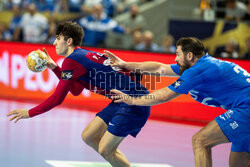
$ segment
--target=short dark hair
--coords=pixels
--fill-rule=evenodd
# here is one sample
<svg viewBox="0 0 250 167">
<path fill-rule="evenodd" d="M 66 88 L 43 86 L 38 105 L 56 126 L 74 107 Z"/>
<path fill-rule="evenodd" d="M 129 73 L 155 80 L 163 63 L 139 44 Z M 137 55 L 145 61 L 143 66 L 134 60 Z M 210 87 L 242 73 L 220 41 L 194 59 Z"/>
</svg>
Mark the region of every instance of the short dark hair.
<svg viewBox="0 0 250 167">
<path fill-rule="evenodd" d="M 198 39 L 194 37 L 182 37 L 184 38 L 180 38 L 177 42 L 176 46 L 181 46 L 182 48 L 182 52 L 183 50 L 184 54 L 187 54 L 188 52 L 192 52 L 195 56 L 199 58 L 205 55 L 205 48 L 202 42 Z"/>
<path fill-rule="evenodd" d="M 59 24 L 57 28 L 56 34 L 57 36 L 59 35 L 63 35 L 65 40 L 68 40 L 66 39 L 72 38 L 73 40 L 73 45 L 76 46 L 81 46 L 81 43 L 83 39 L 84 33 L 83 28 L 78 24 L 77 23 L 68 21 L 69 22 L 61 23 Z"/>
</svg>

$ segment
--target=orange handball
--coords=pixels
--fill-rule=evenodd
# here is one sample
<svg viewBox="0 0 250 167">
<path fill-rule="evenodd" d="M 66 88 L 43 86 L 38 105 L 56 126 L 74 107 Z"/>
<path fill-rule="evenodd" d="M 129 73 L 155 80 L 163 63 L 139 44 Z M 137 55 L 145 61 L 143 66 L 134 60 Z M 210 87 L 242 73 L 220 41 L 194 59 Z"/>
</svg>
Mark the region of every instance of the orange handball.
<svg viewBox="0 0 250 167">
<path fill-rule="evenodd" d="M 34 72 L 40 72 L 44 71 L 47 67 L 48 59 L 46 53 L 40 50 L 37 50 L 33 51 L 27 56 L 26 63 L 29 69 Z"/>
</svg>

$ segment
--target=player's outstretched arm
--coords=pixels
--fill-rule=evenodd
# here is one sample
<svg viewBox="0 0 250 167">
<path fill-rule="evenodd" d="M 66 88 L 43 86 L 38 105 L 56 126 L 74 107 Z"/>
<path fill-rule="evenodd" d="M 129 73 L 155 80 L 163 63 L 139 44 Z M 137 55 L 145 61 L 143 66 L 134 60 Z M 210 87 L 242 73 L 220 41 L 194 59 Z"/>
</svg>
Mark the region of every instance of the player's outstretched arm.
<svg viewBox="0 0 250 167">
<path fill-rule="evenodd" d="M 157 62 L 126 62 L 121 59 L 112 53 L 108 51 L 104 50 L 104 55 L 110 58 L 111 62 L 111 66 L 126 69 L 130 71 L 133 71 L 137 73 L 139 72 L 141 73 L 153 75 L 174 76 L 178 76 L 172 69 L 170 66 L 170 64 L 165 64 Z"/>
<path fill-rule="evenodd" d="M 167 87 L 160 89 L 153 92 L 149 94 L 142 96 L 138 97 L 134 97 L 126 94 L 118 90 L 111 90 L 111 92 L 115 94 L 111 98 L 116 100 L 114 101 L 115 103 L 123 102 L 129 105 L 146 106 L 150 106 L 159 104 L 167 102 L 181 95 L 180 93 L 177 93 L 173 91 Z"/>
<path fill-rule="evenodd" d="M 21 119 L 25 119 L 30 117 L 29 114 L 28 110 L 24 109 L 16 109 L 7 114 L 7 116 L 12 116 L 10 119 L 10 121 L 14 121 L 16 123 Z"/>
<path fill-rule="evenodd" d="M 15 120 L 15 123 L 21 119 L 29 118 L 43 113 L 49 110 L 62 103 L 68 93 L 69 90 L 72 83 L 71 81 L 60 81 L 54 93 L 47 99 L 44 102 L 37 106 L 29 110 L 23 109 L 18 109 L 14 110 L 7 114 L 7 116 L 12 116 L 10 120 L 11 121 Z"/>
</svg>

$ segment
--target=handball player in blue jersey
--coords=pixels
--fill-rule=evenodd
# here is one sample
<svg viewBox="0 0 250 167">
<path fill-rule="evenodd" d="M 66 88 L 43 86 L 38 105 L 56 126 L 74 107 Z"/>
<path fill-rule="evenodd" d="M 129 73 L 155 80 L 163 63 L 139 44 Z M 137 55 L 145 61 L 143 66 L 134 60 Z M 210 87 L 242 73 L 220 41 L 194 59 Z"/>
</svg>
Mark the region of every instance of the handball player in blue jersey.
<svg viewBox="0 0 250 167">
<path fill-rule="evenodd" d="M 219 107 L 228 110 L 223 114 L 218 116 L 193 136 L 192 141 L 196 167 L 211 167 L 212 163 L 211 148 L 218 144 L 231 142 L 232 143 L 229 161 L 230 167 L 247 167 L 250 159 L 250 74 L 238 65 L 227 61 L 223 61 L 212 57 L 205 53 L 205 49 L 203 43 L 195 38 L 190 37 L 179 39 L 177 43 L 176 60 L 177 64 L 173 64 L 169 65 L 155 62 L 145 62 L 141 63 L 131 62 L 125 62 L 106 50 L 104 55 L 109 57 L 113 63 L 112 66 L 134 71 L 138 69 L 142 72 L 160 73 L 164 76 L 179 76 L 179 78 L 171 85 L 153 92 L 146 96 L 155 97 L 150 99 L 145 96 L 141 96 L 140 98 L 129 98 L 131 97 L 118 90 L 113 90 L 111 91 L 117 94 L 111 98 L 116 98 L 116 102 L 123 102 L 130 105 L 145 106 L 150 106 L 170 101 L 171 100 L 182 94 L 189 94 L 197 101 L 208 106 Z"/>
<path fill-rule="evenodd" d="M 8 115 L 13 117 L 9 120 L 15 120 L 15 122 L 21 119 L 32 117 L 45 112 L 62 103 L 69 91 L 76 96 L 81 94 L 82 90 L 85 88 L 110 98 L 110 90 L 117 89 L 127 94 L 138 96 L 145 95 L 149 93 L 147 89 L 140 84 L 140 76 L 136 76 L 136 74 L 113 67 L 110 66 L 110 59 L 99 53 L 79 48 L 84 34 L 82 29 L 77 23 L 67 22 L 58 26 L 54 43 L 57 54 L 65 57 L 61 67 L 58 66 L 49 56 L 46 50 L 44 49 L 48 56 L 49 60 L 48 66 L 56 75 L 60 80 L 54 93 L 49 98 L 39 105 L 29 110 L 23 109 L 17 109 L 10 112 Z M 124 154 L 117 149 L 119 145 L 126 136 L 130 135 L 136 137 L 146 122 L 150 114 L 150 106 L 133 106 L 122 103 L 115 103 L 112 101 L 109 105 L 99 112 L 95 118 L 87 126 L 82 133 L 82 139 L 90 146 L 106 159 L 112 166 L 119 167 L 127 167 L 131 166 Z"/>
</svg>

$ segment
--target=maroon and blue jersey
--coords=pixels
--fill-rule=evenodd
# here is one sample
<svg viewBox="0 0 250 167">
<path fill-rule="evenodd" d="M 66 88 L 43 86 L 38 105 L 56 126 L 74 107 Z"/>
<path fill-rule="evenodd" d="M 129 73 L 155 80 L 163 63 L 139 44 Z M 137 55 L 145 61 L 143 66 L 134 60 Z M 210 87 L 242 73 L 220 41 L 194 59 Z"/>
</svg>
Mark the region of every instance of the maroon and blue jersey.
<svg viewBox="0 0 250 167">
<path fill-rule="evenodd" d="M 30 117 L 43 113 L 51 109 L 57 105 L 61 104 L 69 92 L 76 96 L 81 94 L 81 93 L 84 88 L 88 89 L 93 92 L 109 97 L 111 95 L 109 90 L 115 89 L 119 90 L 127 94 L 141 96 L 149 93 L 147 89 L 141 85 L 140 80 L 141 76 L 129 71 L 125 71 L 115 67 L 110 67 L 110 59 L 103 55 L 99 53 L 79 48 L 76 48 L 72 54 L 65 58 L 62 64 L 62 67 L 57 66 L 53 71 L 57 76 L 60 80 L 57 86 L 55 91 L 49 98 L 39 105 L 29 110 Z"/>
</svg>

